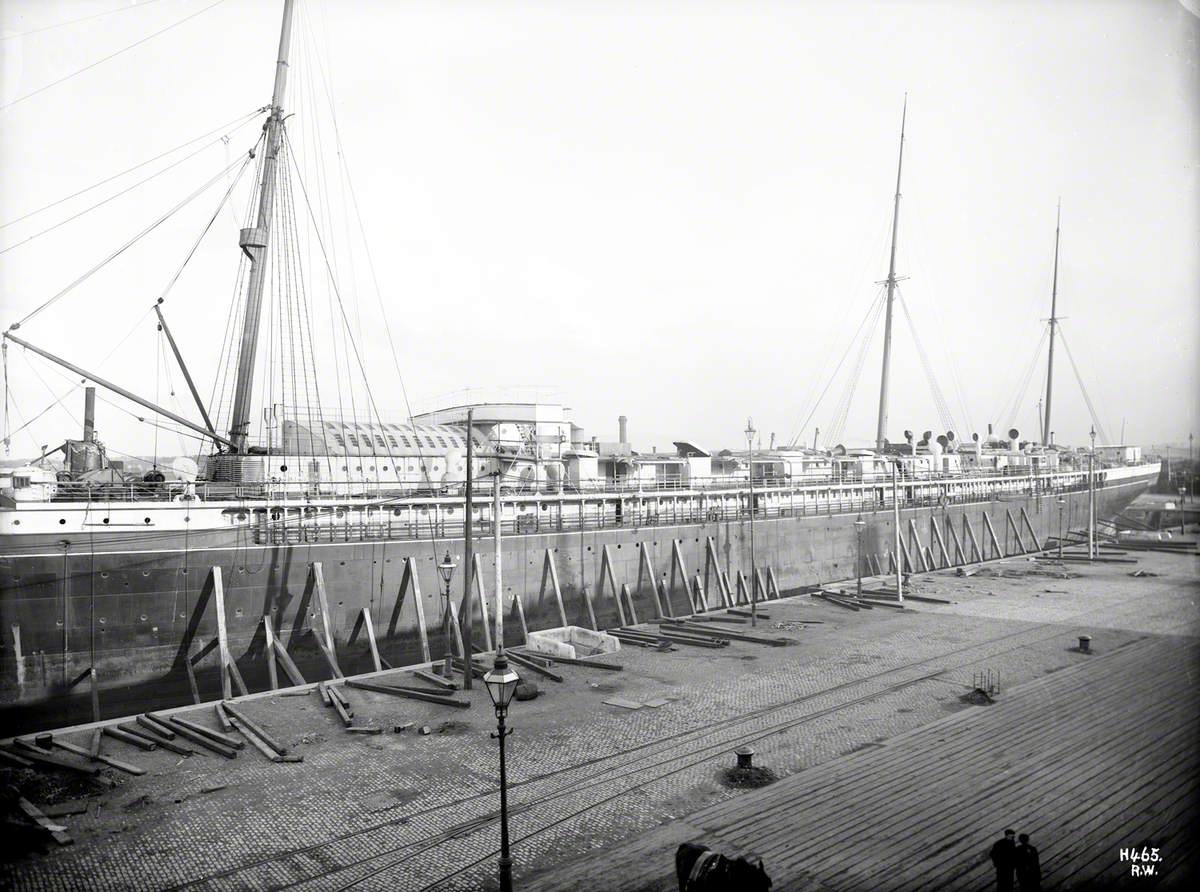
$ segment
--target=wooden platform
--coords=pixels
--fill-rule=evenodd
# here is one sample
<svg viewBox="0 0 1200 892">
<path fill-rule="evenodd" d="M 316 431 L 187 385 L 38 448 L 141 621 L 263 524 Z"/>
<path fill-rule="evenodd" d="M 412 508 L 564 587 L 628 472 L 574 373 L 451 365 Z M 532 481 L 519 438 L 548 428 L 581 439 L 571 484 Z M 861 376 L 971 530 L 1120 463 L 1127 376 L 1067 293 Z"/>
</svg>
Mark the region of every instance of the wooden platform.
<svg viewBox="0 0 1200 892">
<path fill-rule="evenodd" d="M 1125 882 L 1135 886 L 1155 881 L 1131 877 L 1131 862 L 1119 862 L 1121 847 L 1157 846 L 1163 859 L 1157 866 L 1168 885 L 1182 884 L 1195 868 L 1197 770 L 1200 766 L 1196 719 L 1200 698 L 1192 673 L 1200 648 L 1194 638 L 1161 636 L 1138 640 L 1109 654 L 1080 655 L 1077 665 L 1002 693 L 994 706 L 970 706 L 940 721 L 697 812 L 620 846 L 530 878 L 525 887 L 538 890 L 578 888 L 588 877 L 605 876 L 612 890 L 674 889 L 674 850 L 681 841 L 697 840 L 726 853 L 755 852 L 763 858 L 777 892 L 786 889 L 874 890 L 990 887 L 994 877 L 986 851 L 1007 826 L 1029 834 L 1040 851 L 1045 889 Z"/>
</svg>

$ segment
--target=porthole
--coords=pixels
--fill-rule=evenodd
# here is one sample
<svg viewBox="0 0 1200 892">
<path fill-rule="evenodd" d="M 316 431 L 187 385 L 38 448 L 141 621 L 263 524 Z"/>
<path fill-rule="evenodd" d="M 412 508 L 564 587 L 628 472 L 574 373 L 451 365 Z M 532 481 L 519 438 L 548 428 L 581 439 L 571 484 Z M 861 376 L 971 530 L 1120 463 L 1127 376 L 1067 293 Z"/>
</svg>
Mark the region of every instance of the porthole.
<svg viewBox="0 0 1200 892">
<path fill-rule="evenodd" d="M 18 519 L 14 519 L 11 523 L 15 526 L 19 526 L 20 524 L 20 520 Z"/>
<path fill-rule="evenodd" d="M 151 518 L 147 517 L 144 518 L 144 523 L 146 524 L 150 524 L 151 522 Z"/>
<path fill-rule="evenodd" d="M 145 622 L 148 620 L 148 616 L 145 614 L 141 614 L 140 616 L 140 620 L 141 622 Z"/>
<path fill-rule="evenodd" d="M 286 472 L 288 470 L 288 466 L 286 465 L 281 465 L 280 467 L 280 471 L 282 472 Z"/>
<path fill-rule="evenodd" d="M 65 525 L 67 523 L 66 522 L 65 518 L 60 518 L 59 520 L 59 524 L 61 525 Z"/>
<path fill-rule="evenodd" d="M 387 465 L 383 465 L 385 466 L 382 466 L 382 471 L 387 472 L 389 469 Z"/>
<path fill-rule="evenodd" d="M 106 517 L 102 520 L 103 525 L 104 524 L 109 524 L 110 522 L 110 518 Z"/>
<path fill-rule="evenodd" d="M 394 508 L 396 509 L 393 509 L 393 515 L 396 516 L 401 516 L 403 512 L 403 509 L 398 508 Z"/>
<path fill-rule="evenodd" d="M 101 571 L 100 575 L 102 579 L 107 579 L 110 575 L 108 571 Z"/>
<path fill-rule="evenodd" d="M 245 521 L 247 518 L 247 514 L 244 512 L 239 512 L 236 516 L 237 521 Z"/>
</svg>

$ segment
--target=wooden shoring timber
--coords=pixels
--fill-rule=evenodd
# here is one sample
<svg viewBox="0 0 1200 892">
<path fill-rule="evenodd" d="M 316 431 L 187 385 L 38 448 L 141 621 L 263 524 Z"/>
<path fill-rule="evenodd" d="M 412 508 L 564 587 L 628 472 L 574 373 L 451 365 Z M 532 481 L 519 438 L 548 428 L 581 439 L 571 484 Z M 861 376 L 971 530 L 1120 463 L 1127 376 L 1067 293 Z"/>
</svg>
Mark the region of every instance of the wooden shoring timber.
<svg viewBox="0 0 1200 892">
<path fill-rule="evenodd" d="M 763 578 L 761 569 L 756 567 L 754 573 L 757 586 L 758 600 L 765 602 L 768 598 L 767 590 Z"/>
<path fill-rule="evenodd" d="M 682 583 L 689 607 L 689 612 L 698 612 L 693 591 L 687 572 L 678 540 L 672 540 L 672 556 L 670 589 L 666 596 L 669 604 L 671 600 L 669 595 L 674 592 L 676 584 L 676 572 L 678 571 L 679 577 Z"/>
<path fill-rule="evenodd" d="M 734 606 L 729 584 L 728 576 L 722 570 L 713 537 L 706 537 L 704 582 L 706 591 L 710 590 L 709 582 L 710 567 L 715 574 L 722 607 L 728 607 Z"/>
<path fill-rule="evenodd" d="M 1027 549 L 1020 529 L 1012 515 L 1010 509 L 1005 509 L 1006 521 L 1006 540 L 1009 530 L 1011 529 L 1016 539 L 1020 553 L 1027 553 L 1031 549 Z M 1036 547 L 1036 536 L 1033 543 Z"/>
<path fill-rule="evenodd" d="M 930 518 L 930 527 L 932 535 L 939 548 L 943 561 L 943 568 L 951 566 L 953 562 L 951 559 L 937 522 L 937 519 L 931 515 Z"/>
<path fill-rule="evenodd" d="M 658 617 L 672 615 L 668 612 L 664 613 L 663 604 L 659 593 L 657 579 L 647 547 L 644 541 L 639 543 L 639 565 L 637 591 L 638 596 L 642 593 L 643 579 L 643 573 L 648 575 L 650 589 L 653 596 Z"/>
<path fill-rule="evenodd" d="M 486 592 L 483 582 L 483 568 L 480 554 L 476 553 L 473 557 L 472 566 L 469 570 L 472 574 L 479 607 L 483 630 L 485 651 L 492 651 L 491 617 L 492 612 L 488 603 Z M 470 622 L 470 617 L 466 616 L 463 621 Z M 495 597 L 500 598 L 501 594 L 497 592 Z"/>
<path fill-rule="evenodd" d="M 985 529 L 994 548 L 996 557 L 1002 558 L 1007 556 L 1001 547 L 997 538 L 989 516 L 986 512 L 982 512 Z"/>
<path fill-rule="evenodd" d="M 1044 547 L 1044 544 L 1040 542 L 1036 532 L 1033 526 L 1024 506 L 1020 506 L 1020 514 L 1023 522 L 1031 537 L 1034 546 L 1033 550 L 1037 550 L 1039 547 Z"/>
<path fill-rule="evenodd" d="M 61 825 L 55 823 L 33 804 L 23 797 L 17 797 L 17 806 L 23 813 L 51 836 L 57 844 L 62 846 L 71 845 L 74 840 Z"/>
<path fill-rule="evenodd" d="M 317 561 L 311 564 L 311 572 L 313 577 L 319 615 L 321 623 L 321 631 L 314 629 L 314 635 L 335 679 L 344 677 L 336 658 L 336 640 L 334 632 L 334 627 L 330 619 L 328 600 L 321 562 Z"/>
<path fill-rule="evenodd" d="M 954 559 L 953 563 L 958 564 L 966 563 L 966 556 L 953 523 L 948 516 L 945 520 L 945 528 L 953 543 L 954 547 Z"/>
<path fill-rule="evenodd" d="M 90 749 L 67 742 L 55 736 L 52 744 L 66 751 L 82 757 L 90 761 L 99 762 L 132 775 L 143 775 L 147 773 L 146 769 L 110 757 L 99 753 L 93 754 Z M 100 734 L 99 729 L 95 733 Z"/>
<path fill-rule="evenodd" d="M 624 598 L 629 611 L 630 618 L 633 625 L 639 625 L 639 620 L 637 615 L 633 597 L 629 587 L 628 583 L 623 583 L 621 589 L 621 594 Z"/>
<path fill-rule="evenodd" d="M 916 571 L 916 567 L 913 562 L 903 537 L 901 536 L 898 541 L 903 559 L 904 567 L 901 568 L 901 572 L 906 572 L 911 573 Z"/>
<path fill-rule="evenodd" d="M 931 571 L 937 569 L 934 554 L 929 546 L 923 546 L 923 561 L 929 568 Z"/>
<path fill-rule="evenodd" d="M 523 604 L 523 600 L 520 593 L 516 592 L 513 597 L 514 605 L 522 631 L 523 639 L 523 643 L 528 643 L 528 629 Z M 511 607 L 509 613 L 510 618 L 513 612 Z"/>
<path fill-rule="evenodd" d="M 616 605 L 621 626 L 627 625 L 626 614 L 619 595 L 613 567 L 610 546 L 605 544 L 602 548 L 600 572 L 596 592 L 599 597 L 604 597 L 606 581 Z"/>
<path fill-rule="evenodd" d="M 454 642 L 457 646 L 457 653 L 460 658 L 466 659 L 464 640 L 461 633 L 461 627 L 457 607 L 451 599 L 448 603 L 451 616 L 451 626 Z"/>
<path fill-rule="evenodd" d="M 774 599 L 778 600 L 782 598 L 781 592 L 773 568 L 769 566 L 767 570 L 768 595 L 773 591 L 774 595 Z"/>
<path fill-rule="evenodd" d="M 203 702 L 199 689 L 194 667 L 196 659 L 192 653 L 192 644 L 189 640 L 184 662 L 190 689 L 194 704 L 198 705 Z"/>
<path fill-rule="evenodd" d="M 408 592 L 411 588 L 417 620 L 417 628 L 423 662 L 431 662 L 423 600 L 420 588 L 416 560 L 411 556 L 406 558 L 399 588 L 389 623 L 387 636 L 391 637 L 395 635 L 403 603 Z"/>
<path fill-rule="evenodd" d="M 232 699 L 232 687 L 235 683 L 242 696 L 248 693 L 239 670 L 231 655 L 228 644 L 222 572 L 221 567 L 214 565 L 211 569 L 211 576 L 213 583 L 213 594 L 218 630 L 217 642 L 220 664 L 220 674 L 224 699 Z"/>
<path fill-rule="evenodd" d="M 742 571 L 739 569 L 737 572 L 737 596 L 735 600 L 735 606 L 751 603 L 746 580 Z"/>
<path fill-rule="evenodd" d="M 556 567 L 551 548 L 546 548 L 544 556 L 542 578 L 539 594 L 539 603 L 545 594 L 547 580 L 551 583 L 557 608 L 559 613 L 561 625 L 564 627 L 568 625 L 562 594 Z"/>
<path fill-rule="evenodd" d="M 962 515 L 963 526 L 972 547 L 973 561 L 980 561 L 984 560 L 983 553 L 979 546 L 973 527 L 966 513 Z"/>
<path fill-rule="evenodd" d="M 702 583 L 699 573 L 696 573 L 693 579 L 693 590 L 696 601 L 700 609 L 696 612 L 707 612 L 710 608 L 708 602 L 706 590 Z"/>
<path fill-rule="evenodd" d="M 347 645 L 353 644 L 357 639 L 360 633 L 365 633 L 370 651 L 375 672 L 383 671 L 382 661 L 380 657 L 374 632 L 373 624 L 368 606 L 364 605 L 358 613 L 353 627 L 347 639 Z"/>
<path fill-rule="evenodd" d="M 918 531 L 916 526 L 915 519 L 909 518 L 909 544 L 915 544 L 917 553 L 921 560 L 923 569 L 926 573 L 932 569 L 926 557 L 926 548 L 920 539 Z"/>
<path fill-rule="evenodd" d="M 270 615 L 263 615 L 263 622 L 267 645 L 266 650 L 271 671 L 272 686 L 275 687 L 277 681 L 276 674 L 273 670 L 275 660 L 281 666 L 293 685 L 297 686 L 306 684 L 304 677 L 288 653 L 285 645 L 276 637 Z"/>
</svg>

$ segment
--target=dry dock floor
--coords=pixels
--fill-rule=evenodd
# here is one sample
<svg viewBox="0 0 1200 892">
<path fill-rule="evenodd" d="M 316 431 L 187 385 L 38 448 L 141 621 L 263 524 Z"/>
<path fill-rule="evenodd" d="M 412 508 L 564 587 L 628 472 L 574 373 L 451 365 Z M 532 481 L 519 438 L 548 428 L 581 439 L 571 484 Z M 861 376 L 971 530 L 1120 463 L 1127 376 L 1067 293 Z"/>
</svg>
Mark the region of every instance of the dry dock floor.
<svg viewBox="0 0 1200 892">
<path fill-rule="evenodd" d="M 621 673 L 561 665 L 562 684 L 535 677 L 543 696 L 512 705 L 508 738 L 511 822 L 517 889 L 674 890 L 674 848 L 695 839 L 729 854 L 756 852 L 780 889 L 990 888 L 986 850 L 1006 825 L 1031 834 L 1041 853 L 1045 888 L 1182 885 L 1196 864 L 1198 568 L 1192 556 L 1141 553 L 1136 564 L 1058 565 L 1019 559 L 986 565 L 968 579 L 947 571 L 915 578 L 914 592 L 954 602 L 854 612 L 806 596 L 768 604 L 756 632 L 793 639 L 787 648 L 738 641 L 721 650 L 680 649 L 665 654 L 628 646 L 616 657 Z M 384 728 L 380 736 L 349 735 L 316 693 L 245 700 L 245 712 L 304 756 L 303 764 L 270 763 L 249 747 L 236 758 L 138 751 L 106 738 L 103 752 L 149 769 L 141 778 L 109 772 L 119 787 L 92 799 L 87 813 L 61 818 L 76 842 L 0 865 L 0 886 L 17 889 L 196 889 L 401 890 L 494 888 L 498 798 L 494 716 L 479 684 L 467 709 L 451 709 L 347 689 L 358 722 Z M 728 783 L 734 748 L 749 743 L 778 780 L 755 790 Z M 18 771 L 4 770 L 4 783 L 19 782 L 35 802 L 80 795 Z M 1135 878 L 1120 849 L 1158 848 L 1157 877 Z M 992 706 L 966 703 L 976 674 L 990 670 L 1001 688 Z M 616 698 L 664 704 L 631 710 L 603 702 Z M 215 728 L 210 706 L 187 716 Z M 1091 655 L 1075 649 L 1083 634 L 1092 636 Z"/>
</svg>

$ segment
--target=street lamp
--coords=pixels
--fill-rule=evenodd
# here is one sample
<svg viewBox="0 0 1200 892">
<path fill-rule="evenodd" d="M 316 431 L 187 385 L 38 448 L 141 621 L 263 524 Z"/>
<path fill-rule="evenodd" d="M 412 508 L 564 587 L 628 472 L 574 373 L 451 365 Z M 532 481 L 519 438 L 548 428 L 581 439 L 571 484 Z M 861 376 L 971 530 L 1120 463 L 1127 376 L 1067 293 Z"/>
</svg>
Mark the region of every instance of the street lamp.
<svg viewBox="0 0 1200 892">
<path fill-rule="evenodd" d="M 756 589 L 757 579 L 755 549 L 754 524 L 755 505 L 754 497 L 753 458 L 753 444 L 755 432 L 752 418 L 748 418 L 745 433 L 747 437 L 748 447 L 749 495 L 750 521 L 750 564 L 751 576 L 750 583 L 751 621 L 752 627 L 756 626 L 757 613 L 756 608 Z"/>
<path fill-rule="evenodd" d="M 854 522 L 856 530 L 857 541 L 856 564 L 857 592 L 857 597 L 861 600 L 862 594 L 862 537 L 866 524 L 860 514 Z"/>
<path fill-rule="evenodd" d="M 1180 496 L 1180 504 L 1179 508 L 1180 514 L 1180 530 L 1181 536 L 1185 531 L 1185 512 L 1184 507 L 1187 490 L 1186 486 L 1180 486 L 1178 491 Z"/>
<path fill-rule="evenodd" d="M 505 754 L 505 737 L 512 732 L 505 725 L 506 712 L 520 679 L 516 672 L 509 668 L 507 659 L 501 651 L 496 656 L 493 669 L 486 673 L 483 680 L 494 705 L 499 727 L 491 736 L 499 740 L 501 820 L 501 852 L 499 860 L 500 892 L 512 892 L 512 861 L 509 850 L 507 799 L 507 784 Z"/>
<path fill-rule="evenodd" d="M 453 671 L 451 634 L 452 636 L 450 601 L 450 585 L 452 576 L 457 565 L 448 549 L 443 559 L 436 567 L 444 585 L 444 596 L 443 627 L 446 641 L 445 660 L 443 668 L 443 676 L 448 679 L 452 677 Z M 464 655 L 464 671 L 470 673 L 470 659 Z"/>
<path fill-rule="evenodd" d="M 1058 525 L 1057 548 L 1059 561 L 1063 555 L 1063 516 L 1066 499 L 1061 496 L 1056 499 L 1058 507 Z"/>
</svg>

